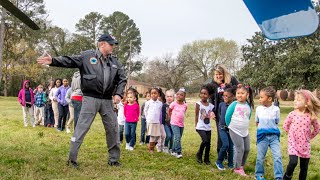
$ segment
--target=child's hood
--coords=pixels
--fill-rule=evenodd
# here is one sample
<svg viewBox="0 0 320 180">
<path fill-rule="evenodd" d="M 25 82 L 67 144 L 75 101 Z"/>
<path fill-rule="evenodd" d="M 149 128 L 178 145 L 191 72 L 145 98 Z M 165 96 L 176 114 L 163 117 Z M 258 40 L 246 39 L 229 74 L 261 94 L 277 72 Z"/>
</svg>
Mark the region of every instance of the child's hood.
<svg viewBox="0 0 320 180">
<path fill-rule="evenodd" d="M 29 80 L 25 80 L 23 83 L 22 89 L 26 89 L 25 88 L 26 83 L 29 83 L 30 85 L 30 81 Z M 29 87 L 30 89 L 30 86 Z"/>
<path fill-rule="evenodd" d="M 77 71 L 73 74 L 73 78 L 76 78 L 80 76 L 80 72 L 78 71 Z"/>
</svg>

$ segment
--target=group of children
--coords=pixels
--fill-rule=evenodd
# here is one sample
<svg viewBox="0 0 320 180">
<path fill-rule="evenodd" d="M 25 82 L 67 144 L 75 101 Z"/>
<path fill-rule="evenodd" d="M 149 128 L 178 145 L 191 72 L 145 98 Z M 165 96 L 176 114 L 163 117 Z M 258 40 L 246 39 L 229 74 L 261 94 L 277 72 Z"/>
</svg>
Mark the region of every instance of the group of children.
<svg viewBox="0 0 320 180">
<path fill-rule="evenodd" d="M 148 149 L 150 153 L 154 153 L 155 147 L 159 153 L 160 152 L 170 153 L 172 155 L 178 158 L 182 157 L 181 139 L 183 134 L 185 114 L 187 110 L 187 105 L 185 102 L 186 91 L 182 88 L 175 94 L 174 90 L 169 90 L 164 93 L 161 88 L 153 87 L 145 94 L 146 102 L 143 103 L 140 111 L 138 101 L 138 92 L 133 88 L 129 88 L 126 92 L 122 102 L 117 105 L 117 110 L 120 139 L 121 143 L 123 140 L 123 130 L 125 135 L 126 145 L 126 150 L 133 150 L 136 143 L 136 129 L 140 114 L 141 116 L 141 134 L 140 145 L 145 143 L 148 144 Z M 176 100 L 174 102 L 174 95 Z"/>
<path fill-rule="evenodd" d="M 279 107 L 273 104 L 276 97 L 276 93 L 274 89 L 270 87 L 266 87 L 260 91 L 259 98 L 260 106 L 256 107 L 255 120 L 257 127 L 257 154 L 255 172 L 255 179 L 260 180 L 264 180 L 264 160 L 269 146 L 272 153 L 274 164 L 274 178 L 288 180 L 292 178 L 294 170 L 300 158 L 300 169 L 299 180 L 306 179 L 311 148 L 310 141 L 320 132 L 317 116 L 320 111 L 320 100 L 307 90 L 301 90 L 296 92 L 294 103 L 294 111 L 290 112 L 283 125 L 284 131 L 288 133 L 288 147 L 289 161 L 285 173 L 283 173 L 281 149 L 280 146 L 280 131 L 278 127 L 280 119 L 280 111 Z M 220 119 L 216 119 L 219 123 L 219 130 L 222 146 L 218 154 L 218 157 L 215 163 L 219 170 L 225 170 L 223 162 L 226 158 L 229 166 L 235 173 L 243 176 L 247 176 L 244 170 L 244 168 L 250 149 L 249 126 L 250 118 L 254 107 L 252 90 L 250 86 L 240 85 L 234 87 L 226 85 L 223 94 L 224 102 L 220 103 L 218 109 Z M 196 160 L 202 164 L 202 151 L 206 148 L 204 159 L 205 164 L 209 164 L 209 158 L 211 131 L 210 121 L 206 119 L 214 119 L 215 115 L 212 114 L 212 104 L 208 103 L 208 98 L 211 92 L 211 88 L 206 85 L 201 88 L 200 93 L 201 101 L 196 103 L 196 128 L 202 140 L 198 153 L 196 155 Z"/>
<path fill-rule="evenodd" d="M 285 172 L 283 171 L 282 158 L 280 144 L 280 130 L 278 126 L 280 119 L 280 108 L 273 103 L 276 98 L 276 91 L 270 87 L 266 87 L 260 91 L 259 98 L 260 105 L 256 108 L 255 119 L 257 130 L 256 142 L 257 146 L 257 152 L 255 172 L 255 179 L 260 180 L 264 180 L 264 163 L 266 154 L 269 147 L 272 153 L 274 166 L 274 178 L 288 180 L 292 178 L 295 168 L 300 158 L 300 170 L 299 179 L 306 179 L 311 148 L 310 141 L 320 132 L 317 116 L 320 111 L 320 102 L 309 90 L 300 90 L 296 92 L 294 103 L 294 111 L 290 112 L 283 124 L 284 131 L 288 133 L 288 146 L 289 162 Z M 237 87 L 226 85 L 223 92 L 223 101 L 216 107 L 208 101 L 210 96 L 215 90 L 207 84 L 200 88 L 200 101 L 196 102 L 195 107 L 195 128 L 202 141 L 196 156 L 196 162 L 210 165 L 211 127 L 212 121 L 218 121 L 220 137 L 222 142 L 222 146 L 218 153 L 215 163 L 216 167 L 220 170 L 225 170 L 224 160 L 227 160 L 227 166 L 237 174 L 243 176 L 247 176 L 244 169 L 250 150 L 250 146 L 249 127 L 251 115 L 254 108 L 252 87 L 239 84 Z M 183 134 L 185 114 L 188 106 L 185 102 L 186 93 L 184 89 L 180 89 L 176 94 L 173 90 L 169 90 L 164 94 L 160 88 L 152 88 L 146 95 L 146 102 L 144 102 L 139 111 L 138 94 L 136 90 L 132 88 L 127 91 L 122 103 L 118 104 L 118 119 L 120 130 L 120 140 L 123 141 L 122 134 L 124 128 L 126 139 L 126 150 L 134 150 L 136 139 L 136 128 L 139 117 L 141 114 L 141 137 L 140 144 L 148 143 L 148 149 L 151 154 L 156 146 L 158 153 L 162 151 L 173 155 L 178 158 L 182 158 L 181 138 Z M 218 108 L 219 120 L 214 113 L 214 108 Z"/>
<path fill-rule="evenodd" d="M 320 129 L 317 119 L 320 109 L 320 100 L 307 90 L 296 91 L 294 103 L 294 111 L 290 112 L 283 124 L 284 131 L 288 133 L 288 147 L 289 161 L 285 173 L 283 169 L 280 142 L 280 131 L 278 126 L 280 119 L 280 108 L 274 105 L 276 94 L 275 90 L 270 87 L 266 87 L 260 91 L 259 105 L 256 109 L 255 120 L 257 127 L 257 135 L 256 139 L 257 149 L 255 176 L 257 180 L 264 180 L 264 162 L 267 151 L 270 146 L 273 158 L 275 179 L 281 179 L 288 180 L 292 178 L 295 168 L 300 158 L 300 170 L 299 179 L 306 179 L 311 151 L 310 141 L 319 133 Z M 224 160 L 227 160 L 227 166 L 240 176 L 247 176 L 244 169 L 250 149 L 249 125 L 252 112 L 254 108 L 252 87 L 241 85 L 235 86 L 224 85 L 223 101 L 216 107 L 208 101 L 215 89 L 206 84 L 200 88 L 200 100 L 195 105 L 195 128 L 202 141 L 196 156 L 196 162 L 211 165 L 210 156 L 212 121 L 218 121 L 218 128 L 222 144 L 215 162 L 216 167 L 220 170 L 225 170 Z M 161 88 L 153 87 L 146 94 L 146 101 L 139 107 L 137 90 L 129 87 L 121 103 L 116 104 L 119 129 L 120 141 L 123 142 L 123 132 L 125 135 L 126 149 L 131 151 L 135 148 L 137 123 L 141 115 L 141 135 L 140 144 L 148 144 L 148 151 L 154 154 L 155 148 L 160 152 L 169 153 L 177 158 L 182 158 L 181 138 L 183 134 L 185 117 L 187 106 L 185 101 L 186 93 L 182 87 L 176 94 L 173 90 L 168 90 L 164 93 Z M 80 110 L 76 102 L 81 102 L 82 98 L 78 76 L 78 80 L 74 79 L 77 84 L 72 87 L 72 92 L 68 91 L 69 87 L 66 79 L 62 80 L 58 79 L 47 88 L 47 97 L 42 85 L 38 86 L 36 91 L 31 90 L 29 81 L 25 81 L 17 97 L 23 109 L 24 125 L 28 126 L 27 115 L 29 111 L 32 126 L 39 124 L 56 127 L 60 131 L 64 129 L 71 98 L 78 107 L 72 114 L 78 117 Z M 214 113 L 215 108 L 218 108 L 219 120 Z M 33 120 L 34 113 L 37 121 Z M 50 113 L 48 107 L 52 108 Z"/>
<path fill-rule="evenodd" d="M 22 88 L 19 92 L 18 96 L 18 100 L 22 107 L 23 113 L 24 122 L 24 126 L 27 127 L 28 125 L 28 114 L 30 117 L 30 122 L 32 127 L 35 127 L 37 125 L 42 125 L 45 127 L 55 127 L 59 131 L 63 131 L 65 128 L 68 116 L 69 118 L 66 129 L 67 133 L 70 133 L 72 124 L 74 121 L 74 129 L 80 112 L 82 101 L 82 94 L 80 86 L 80 72 L 75 72 L 73 76 L 72 81 L 71 88 L 69 85 L 69 81 L 66 79 L 57 79 L 54 81 L 50 81 L 49 85 L 45 88 L 44 86 L 40 84 L 33 90 L 30 86 L 30 81 L 26 80 L 24 82 Z"/>
</svg>

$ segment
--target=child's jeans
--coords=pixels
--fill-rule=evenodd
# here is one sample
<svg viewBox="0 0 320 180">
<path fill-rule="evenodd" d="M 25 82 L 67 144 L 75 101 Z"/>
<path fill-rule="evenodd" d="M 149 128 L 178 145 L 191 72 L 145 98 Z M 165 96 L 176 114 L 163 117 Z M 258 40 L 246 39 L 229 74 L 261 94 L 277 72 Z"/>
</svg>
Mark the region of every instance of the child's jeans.
<svg viewBox="0 0 320 180">
<path fill-rule="evenodd" d="M 125 134 L 126 142 L 129 143 L 130 147 L 134 147 L 136 142 L 136 130 L 137 122 L 126 122 L 125 125 Z"/>
<path fill-rule="evenodd" d="M 119 125 L 119 137 L 121 144 L 123 140 L 124 126 L 124 125 Z"/>
<path fill-rule="evenodd" d="M 149 138 L 151 137 L 147 136 L 146 135 L 146 126 L 147 128 L 146 118 L 141 118 L 141 130 L 140 143 L 147 143 L 149 142 Z"/>
<path fill-rule="evenodd" d="M 249 133 L 246 137 L 242 137 L 237 134 L 230 129 L 229 130 L 230 136 L 235 146 L 236 151 L 235 154 L 235 168 L 240 168 L 240 167 L 245 165 L 246 161 L 247 160 L 250 149 L 250 140 Z"/>
<path fill-rule="evenodd" d="M 264 174 L 264 162 L 268 147 L 270 147 L 272 154 L 273 158 L 274 170 L 274 178 L 282 178 L 283 176 L 282 158 L 280 144 L 279 138 L 277 135 L 273 134 L 269 135 L 266 135 L 263 140 L 262 140 L 258 143 L 257 144 L 257 152 L 256 169 L 256 173 L 255 171 L 256 176 L 263 176 Z"/>
<path fill-rule="evenodd" d="M 165 128 L 164 130 L 164 126 L 162 123 L 160 126 L 160 132 L 161 134 L 157 144 L 157 148 L 160 150 L 162 150 L 163 149 L 166 137 Z"/>
<path fill-rule="evenodd" d="M 173 143 L 173 133 L 170 125 L 166 124 L 165 123 L 164 127 L 166 135 L 165 143 L 164 146 L 170 148 L 168 149 L 172 149 Z"/>
<path fill-rule="evenodd" d="M 225 158 L 227 153 L 228 153 L 228 167 L 234 167 L 233 162 L 234 150 L 233 152 L 234 147 L 232 146 L 234 146 L 230 136 L 229 131 L 226 127 L 227 126 L 219 126 L 219 132 L 222 144 L 222 145 L 218 154 L 217 164 L 222 163 Z"/>
<path fill-rule="evenodd" d="M 182 151 L 181 143 L 181 139 L 183 134 L 184 127 L 180 127 L 175 125 L 171 125 L 172 131 L 173 131 L 174 139 L 172 151 L 176 153 L 181 153 Z"/>
<path fill-rule="evenodd" d="M 47 124 L 54 125 L 54 116 L 52 108 L 52 104 L 47 104 L 45 107 L 45 121 L 44 126 L 45 126 L 49 125 Z"/>
</svg>

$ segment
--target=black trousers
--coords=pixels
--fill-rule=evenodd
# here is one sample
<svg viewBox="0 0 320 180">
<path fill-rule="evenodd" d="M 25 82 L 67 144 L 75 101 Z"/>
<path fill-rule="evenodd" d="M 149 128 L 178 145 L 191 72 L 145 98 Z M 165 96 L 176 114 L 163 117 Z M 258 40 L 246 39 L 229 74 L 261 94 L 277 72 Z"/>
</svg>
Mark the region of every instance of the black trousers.
<svg viewBox="0 0 320 180">
<path fill-rule="evenodd" d="M 62 131 L 63 130 L 65 129 L 66 119 L 67 121 L 67 116 L 69 112 L 69 108 L 67 104 L 67 106 L 62 106 L 60 103 L 58 106 L 59 113 L 58 128 L 58 129 Z"/>
<path fill-rule="evenodd" d="M 197 131 L 200 136 L 202 140 L 201 145 L 200 143 L 200 147 L 198 151 L 197 156 L 202 159 L 202 157 L 204 149 L 205 149 L 204 162 L 210 162 L 209 157 L 210 152 L 210 148 L 211 144 L 210 145 L 211 139 L 211 131 L 197 130 Z"/>
<path fill-rule="evenodd" d="M 286 180 L 290 180 L 292 178 L 294 170 L 298 163 L 298 159 L 299 157 L 294 155 L 289 155 L 289 164 L 287 166 L 286 172 L 283 179 Z M 300 157 L 300 167 L 299 180 L 306 180 L 308 168 L 308 166 L 310 158 L 302 158 Z"/>
</svg>

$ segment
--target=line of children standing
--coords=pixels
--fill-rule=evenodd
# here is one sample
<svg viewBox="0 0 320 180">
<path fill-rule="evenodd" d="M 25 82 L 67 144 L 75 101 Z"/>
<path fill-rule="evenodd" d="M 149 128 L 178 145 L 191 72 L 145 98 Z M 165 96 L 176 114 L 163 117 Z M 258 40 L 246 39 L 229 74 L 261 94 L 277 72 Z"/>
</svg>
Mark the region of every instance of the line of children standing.
<svg viewBox="0 0 320 180">
<path fill-rule="evenodd" d="M 274 175 L 275 179 L 291 179 L 299 158 L 301 163 L 299 179 L 306 179 L 309 160 L 310 158 L 310 145 L 309 141 L 317 135 L 319 131 L 319 126 L 316 115 L 320 112 L 320 101 L 309 91 L 304 90 L 297 92 L 294 106 L 296 110 L 290 113 L 284 124 L 284 128 L 289 134 L 289 144 L 288 149 L 290 162 L 287 167 L 286 173 L 283 176 L 282 159 L 279 137 L 280 133 L 278 126 L 280 118 L 280 109 L 272 104 L 275 98 L 275 91 L 270 87 L 260 90 L 260 97 L 259 101 L 261 105 L 257 107 L 256 112 L 255 121 L 257 125 L 257 156 L 255 174 L 255 179 L 264 179 L 264 162 L 266 153 L 269 146 L 273 155 L 274 167 Z M 228 156 L 228 168 L 234 168 L 234 173 L 245 176 L 244 168 L 250 149 L 249 126 L 250 118 L 253 107 L 253 96 L 251 87 L 242 85 L 235 87 L 226 87 L 223 96 L 224 101 L 219 106 L 220 119 L 218 123 L 221 136 L 221 140 L 225 143 L 219 152 L 216 164 L 219 170 L 224 170 L 223 161 Z M 210 112 L 213 108 L 211 104 L 207 101 L 210 93 L 208 88 L 202 87 L 200 91 L 200 95 L 201 101 L 196 104 L 196 128 L 200 136 L 203 140 L 196 156 L 198 162 L 202 163 L 202 157 L 204 149 L 208 146 L 208 141 L 210 134 L 210 128 L 202 129 L 201 126 L 210 126 Z M 155 144 L 161 136 L 159 129 L 163 107 L 159 101 L 161 92 L 158 88 L 151 89 L 151 98 L 146 104 L 145 111 L 148 124 L 148 135 L 152 136 L 149 146 L 149 150 L 153 153 Z M 173 103 L 169 106 L 169 114 L 175 113 L 180 115 L 179 118 L 184 120 L 184 115 L 186 108 L 183 101 L 185 94 L 181 89 L 177 94 L 177 101 Z M 178 157 L 179 153 L 182 157 L 181 151 L 181 136 L 183 132 L 183 126 L 178 126 L 180 131 L 176 131 L 179 139 L 175 139 L 173 150 L 173 154 Z M 209 155 L 210 147 L 205 152 L 204 162 L 210 165 Z M 235 145 L 235 164 L 233 164 L 233 142 Z M 298 131 L 303 133 L 297 134 L 302 139 L 297 141 L 296 134 Z M 182 105 L 183 109 L 176 108 L 176 104 Z M 171 124 L 175 129 L 174 119 Z M 311 131 L 311 126 L 313 126 L 314 131 Z M 158 131 L 154 128 L 158 126 Z M 201 135 L 201 131 L 206 132 Z M 304 117 L 303 121 L 299 120 Z M 154 111 L 155 107 L 158 110 Z M 153 119 L 157 121 L 152 122 Z"/>
<path fill-rule="evenodd" d="M 31 124 L 34 128 L 37 125 L 42 125 L 45 127 L 54 127 L 55 121 L 53 116 L 59 115 L 58 122 L 59 127 L 56 129 L 59 131 L 63 130 L 65 125 L 68 114 L 70 118 L 67 127 L 67 133 L 70 133 L 70 127 L 74 118 L 74 128 L 78 119 L 81 108 L 82 102 L 81 81 L 80 74 L 77 70 L 73 75 L 71 88 L 69 87 L 67 79 L 63 79 L 63 86 L 60 86 L 62 80 L 58 79 L 55 81 L 51 80 L 47 88 L 44 91 L 44 87 L 41 84 L 36 87 L 34 91 L 30 88 L 30 81 L 24 81 L 23 87 L 20 91 L 18 95 L 18 100 L 23 107 L 23 114 L 26 127 L 28 124 L 27 120 L 27 115 L 25 112 L 29 111 L 31 119 Z M 54 108 L 53 104 L 57 104 L 59 106 Z M 65 110 L 69 107 L 70 112 Z M 61 113 L 55 111 L 58 109 Z M 31 111 L 33 108 L 33 112 Z"/>
<path fill-rule="evenodd" d="M 173 103 L 174 97 L 174 90 L 167 90 L 167 96 L 162 92 L 161 88 L 157 88 L 153 87 L 146 95 L 147 101 L 142 104 L 141 111 L 142 116 L 141 133 L 141 144 L 149 142 L 148 147 L 149 152 L 153 154 L 156 144 L 158 152 L 163 152 L 168 153 L 171 148 L 171 154 L 178 158 L 182 157 L 181 139 L 184 127 L 184 118 L 187 108 L 185 101 L 185 90 L 181 89 L 176 93 L 177 101 Z M 138 92 L 133 88 L 129 88 L 126 93 L 124 108 L 123 112 L 124 116 L 122 116 L 121 103 L 118 104 L 118 120 L 120 132 L 119 134 L 121 142 L 123 129 L 123 120 L 127 121 L 124 123 L 126 138 L 126 150 L 133 150 L 135 143 L 135 135 L 136 125 L 134 128 L 130 119 L 135 119 L 135 126 L 139 115 L 137 108 L 131 108 L 127 110 L 128 104 L 132 105 L 137 104 Z M 148 95 L 150 95 L 150 99 L 148 99 Z M 146 139 L 144 136 L 146 131 Z M 168 103 L 165 102 L 168 98 Z M 146 123 L 143 122 L 145 118 Z"/>
</svg>

